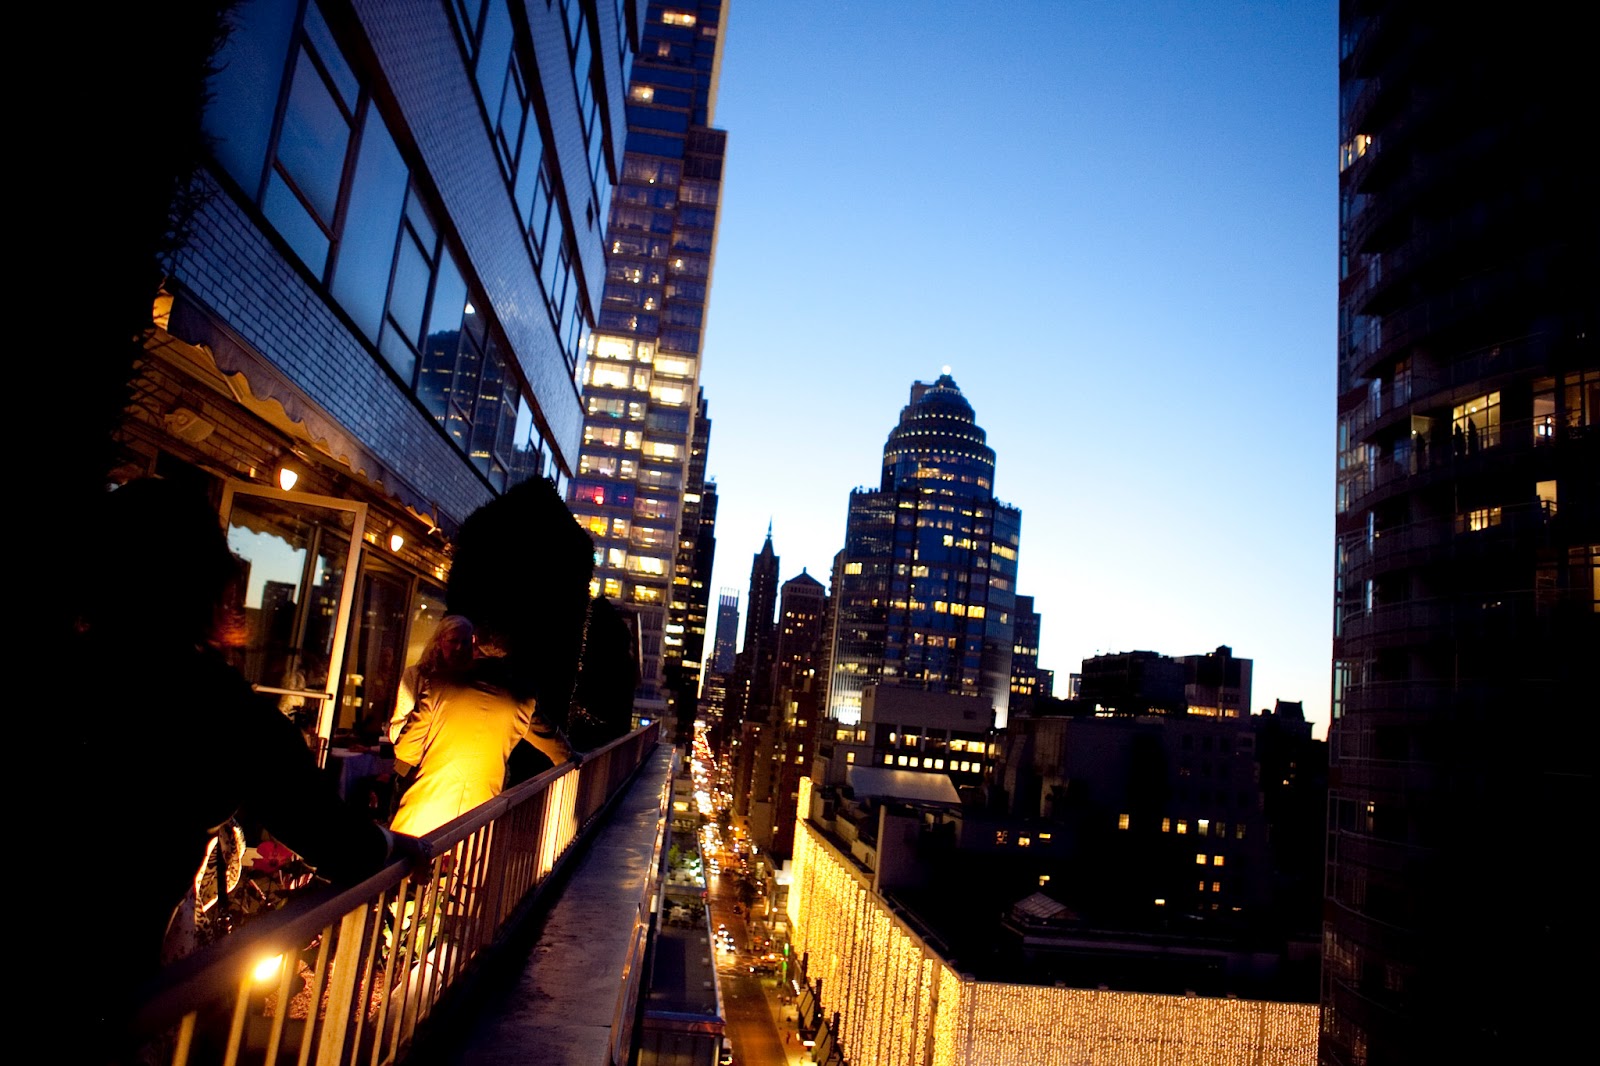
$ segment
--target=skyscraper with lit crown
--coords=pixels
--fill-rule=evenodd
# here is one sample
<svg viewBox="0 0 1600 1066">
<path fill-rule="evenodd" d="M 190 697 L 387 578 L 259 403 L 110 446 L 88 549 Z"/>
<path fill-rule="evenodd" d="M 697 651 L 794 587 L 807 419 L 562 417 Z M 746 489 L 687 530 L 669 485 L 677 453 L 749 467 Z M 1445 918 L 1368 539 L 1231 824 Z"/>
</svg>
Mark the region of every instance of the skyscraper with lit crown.
<svg viewBox="0 0 1600 1066">
<path fill-rule="evenodd" d="M 995 455 L 969 404 L 947 369 L 933 384 L 917 382 L 884 447 L 880 488 L 851 493 L 843 553 L 836 563 L 828 716 L 848 724 L 859 721 L 863 689 L 877 683 L 989 698 L 1003 727 L 1009 707 L 1020 511 L 994 497 Z"/>
</svg>

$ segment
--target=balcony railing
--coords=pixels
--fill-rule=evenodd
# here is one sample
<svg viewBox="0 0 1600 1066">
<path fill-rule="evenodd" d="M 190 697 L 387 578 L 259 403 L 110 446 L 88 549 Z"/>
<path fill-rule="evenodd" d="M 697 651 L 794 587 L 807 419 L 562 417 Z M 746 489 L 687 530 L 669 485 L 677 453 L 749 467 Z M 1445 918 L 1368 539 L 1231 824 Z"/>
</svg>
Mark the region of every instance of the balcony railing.
<svg viewBox="0 0 1600 1066">
<path fill-rule="evenodd" d="M 138 1061 L 189 1063 L 368 1063 L 374 1066 L 396 1062 L 408 1051 L 419 1029 L 481 957 L 511 931 L 538 898 L 541 889 L 653 750 L 659 727 L 654 722 L 586 756 L 581 765 L 565 764 L 505 792 L 422 838 L 424 859 L 395 863 L 357 886 L 309 895 L 164 971 L 137 1010 L 124 1052 Z"/>
</svg>

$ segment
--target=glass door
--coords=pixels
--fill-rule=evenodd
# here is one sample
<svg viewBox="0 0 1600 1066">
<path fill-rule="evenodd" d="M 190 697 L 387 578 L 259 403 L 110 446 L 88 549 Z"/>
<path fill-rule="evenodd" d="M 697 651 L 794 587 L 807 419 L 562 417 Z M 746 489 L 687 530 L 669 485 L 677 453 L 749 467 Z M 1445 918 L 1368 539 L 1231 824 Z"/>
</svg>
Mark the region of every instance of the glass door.
<svg viewBox="0 0 1600 1066">
<path fill-rule="evenodd" d="M 224 651 L 257 691 L 278 697 L 278 708 L 303 728 L 320 764 L 325 760 L 335 721 L 335 687 L 343 660 L 367 505 L 342 499 L 301 494 L 234 482 L 225 487 L 222 504 L 229 546 L 240 564 L 241 594 L 239 620 Z"/>
</svg>

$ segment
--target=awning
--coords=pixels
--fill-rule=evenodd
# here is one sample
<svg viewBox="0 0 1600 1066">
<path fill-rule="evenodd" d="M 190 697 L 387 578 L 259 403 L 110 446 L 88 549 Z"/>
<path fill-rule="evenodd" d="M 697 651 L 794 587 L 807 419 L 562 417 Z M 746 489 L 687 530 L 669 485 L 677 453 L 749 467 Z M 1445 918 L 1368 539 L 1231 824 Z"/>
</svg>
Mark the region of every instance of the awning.
<svg viewBox="0 0 1600 1066">
<path fill-rule="evenodd" d="M 239 405 L 268 424 L 341 465 L 365 483 L 404 506 L 420 522 L 440 528 L 450 537 L 455 533 L 456 520 L 439 512 L 435 504 L 380 461 L 336 420 L 241 340 L 222 322 L 188 298 L 175 299 L 170 320 L 170 329 L 203 342 L 194 344 L 159 326 L 152 327 L 143 343 L 147 352 L 232 396 Z"/>
</svg>

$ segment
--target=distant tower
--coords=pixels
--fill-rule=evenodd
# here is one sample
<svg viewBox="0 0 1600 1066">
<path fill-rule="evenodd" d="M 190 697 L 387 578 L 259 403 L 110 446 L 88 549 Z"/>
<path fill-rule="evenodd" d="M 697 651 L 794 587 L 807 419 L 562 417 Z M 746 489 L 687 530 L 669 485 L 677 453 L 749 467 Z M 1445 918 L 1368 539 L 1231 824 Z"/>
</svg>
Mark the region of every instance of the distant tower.
<svg viewBox="0 0 1600 1066">
<path fill-rule="evenodd" d="M 744 640 L 738 670 L 745 682 L 744 715 L 762 711 L 770 704 L 773 665 L 775 661 L 777 632 L 774 620 L 777 598 L 779 559 L 773 551 L 771 522 L 762 549 L 753 557 L 746 609 Z"/>
<path fill-rule="evenodd" d="M 709 588 L 715 553 L 716 487 L 705 476 L 711 426 L 703 387 L 698 394 L 688 469 L 685 482 L 683 514 L 674 568 L 670 607 L 663 642 L 665 687 L 680 727 L 680 735 L 686 735 L 697 706 L 706 629 Z"/>
<path fill-rule="evenodd" d="M 1589 850 L 1573 843 L 1594 838 L 1596 709 L 1600 707 L 1600 226 L 1593 170 L 1567 147 L 1595 122 L 1591 44 L 1556 6 L 1522 5 L 1481 20 L 1431 4 L 1341 3 L 1340 210 L 1335 602 L 1320 1062 L 1340 1066 L 1425 1062 L 1559 1062 L 1587 1044 L 1595 981 L 1570 968 L 1595 947 Z"/>
<path fill-rule="evenodd" d="M 735 666 L 740 615 L 740 596 L 738 590 L 723 588 L 720 592 L 710 672 L 724 676 L 731 675 Z"/>
<path fill-rule="evenodd" d="M 1038 647 L 1040 632 L 1040 616 L 1034 609 L 1034 599 L 1030 596 L 1018 596 L 1015 601 L 1013 657 L 1011 675 L 1011 692 L 1013 696 L 1022 699 L 1030 699 L 1038 696 Z"/>
<path fill-rule="evenodd" d="M 822 627 L 827 597 L 824 586 L 803 569 L 802 573 L 784 583 L 781 590 L 778 629 L 775 650 L 775 689 L 793 688 L 815 664 L 817 649 L 822 637 Z"/>
<path fill-rule="evenodd" d="M 851 492 L 843 554 L 837 561 L 828 714 L 848 724 L 859 721 L 863 688 L 878 683 L 990 698 L 1002 728 L 1009 710 L 1020 511 L 994 499 L 995 456 L 968 403 L 948 371 L 931 384 L 916 382 L 884 449 L 880 489 Z"/>
<path fill-rule="evenodd" d="M 822 584 L 805 572 L 784 583 L 781 592 L 775 674 L 770 792 L 771 830 L 763 844 L 781 859 L 792 854 L 799 779 L 808 774 L 815 751 L 821 708 L 826 692 L 826 679 L 820 673 L 824 659 L 825 631 L 828 598 Z"/>
</svg>

